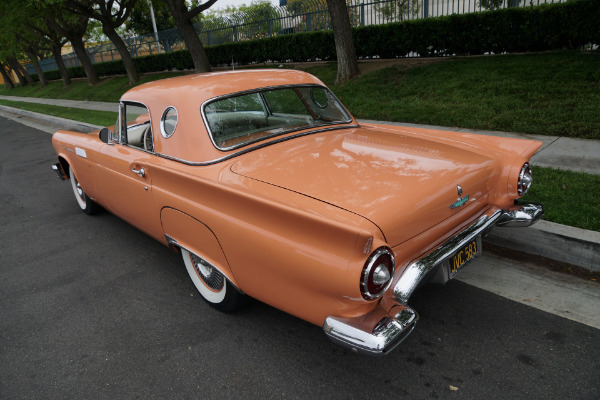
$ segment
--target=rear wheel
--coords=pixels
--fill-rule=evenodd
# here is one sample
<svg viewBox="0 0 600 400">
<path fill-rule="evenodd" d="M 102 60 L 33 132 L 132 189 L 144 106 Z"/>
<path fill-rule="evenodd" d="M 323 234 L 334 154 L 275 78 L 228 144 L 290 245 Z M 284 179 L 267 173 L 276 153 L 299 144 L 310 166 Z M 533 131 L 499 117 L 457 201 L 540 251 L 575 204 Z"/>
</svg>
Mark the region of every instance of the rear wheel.
<svg viewBox="0 0 600 400">
<path fill-rule="evenodd" d="M 196 288 L 206 302 L 218 310 L 225 312 L 232 312 L 242 307 L 246 301 L 246 296 L 239 292 L 229 281 L 223 274 L 208 262 L 185 249 L 181 248 L 182 257 L 189 275 Z"/>
<path fill-rule="evenodd" d="M 69 168 L 70 179 L 75 198 L 79 206 L 84 213 L 91 215 L 98 213 L 102 209 L 95 202 L 87 197 L 75 175 L 72 168 Z"/>
</svg>

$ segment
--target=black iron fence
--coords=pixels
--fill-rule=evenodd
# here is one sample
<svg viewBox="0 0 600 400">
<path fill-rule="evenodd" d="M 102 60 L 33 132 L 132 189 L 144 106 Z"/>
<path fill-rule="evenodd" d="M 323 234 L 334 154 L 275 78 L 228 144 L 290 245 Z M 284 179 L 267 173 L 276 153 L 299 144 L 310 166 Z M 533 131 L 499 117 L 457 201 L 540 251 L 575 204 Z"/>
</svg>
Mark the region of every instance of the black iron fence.
<svg viewBox="0 0 600 400">
<path fill-rule="evenodd" d="M 323 2 L 312 2 L 308 1 L 296 6 L 261 8 L 253 12 L 235 12 L 228 15 L 213 13 L 206 16 L 196 25 L 196 30 L 203 43 L 208 46 L 295 33 L 325 30 L 332 29 L 329 13 Z M 546 3 L 559 3 L 568 0 L 382 0 L 378 1 L 366 0 L 347 0 L 351 24 L 357 26 L 384 24 L 400 21 L 507 8 L 535 6 Z M 185 45 L 177 29 L 170 29 L 153 34 L 124 38 L 132 56 L 136 57 L 184 49 Z M 111 42 L 99 45 L 89 46 L 85 49 L 93 63 L 117 60 L 121 58 L 119 53 Z M 62 55 L 67 67 L 79 66 L 80 62 L 74 53 Z M 57 70 L 57 66 L 53 58 L 39 61 L 43 71 Z M 36 73 L 32 65 L 26 65 L 28 72 Z"/>
</svg>

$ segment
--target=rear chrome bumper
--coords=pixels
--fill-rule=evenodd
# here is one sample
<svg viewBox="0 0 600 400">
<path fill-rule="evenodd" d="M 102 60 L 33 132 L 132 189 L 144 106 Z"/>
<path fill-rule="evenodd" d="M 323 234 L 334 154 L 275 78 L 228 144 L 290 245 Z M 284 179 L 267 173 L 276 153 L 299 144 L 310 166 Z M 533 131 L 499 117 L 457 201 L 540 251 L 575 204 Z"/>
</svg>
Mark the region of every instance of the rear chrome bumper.
<svg viewBox="0 0 600 400">
<path fill-rule="evenodd" d="M 390 311 L 386 313 L 379 306 L 369 313 L 359 317 L 351 318 L 327 317 L 323 327 L 325 332 L 334 343 L 351 349 L 359 353 L 371 355 L 384 355 L 392 350 L 398 345 L 412 332 L 418 319 L 418 313 L 406 305 L 399 304 L 392 307 Z"/>
<path fill-rule="evenodd" d="M 519 227 L 530 226 L 540 219 L 544 211 L 543 206 L 532 203 L 518 204 L 506 210 L 491 210 L 481 216 L 472 224 L 425 256 L 411 263 L 404 271 L 392 289 L 392 293 L 396 303 L 387 313 L 379 306 L 366 315 L 352 318 L 327 317 L 323 326 L 324 331 L 333 342 L 361 353 L 371 355 L 383 355 L 388 353 L 404 340 L 413 330 L 418 319 L 418 313 L 407 305 L 408 300 L 414 291 L 429 273 L 446 261 L 459 249 L 495 225 L 507 227 Z"/>
</svg>

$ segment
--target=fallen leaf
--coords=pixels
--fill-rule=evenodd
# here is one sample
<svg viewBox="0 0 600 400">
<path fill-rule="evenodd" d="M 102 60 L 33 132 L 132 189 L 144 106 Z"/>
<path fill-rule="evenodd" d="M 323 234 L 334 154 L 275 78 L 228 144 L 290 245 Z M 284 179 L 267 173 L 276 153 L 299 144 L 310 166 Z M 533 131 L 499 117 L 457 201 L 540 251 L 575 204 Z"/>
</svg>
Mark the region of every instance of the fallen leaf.
<svg viewBox="0 0 600 400">
<path fill-rule="evenodd" d="M 524 299 L 525 302 L 531 302 L 531 299 Z"/>
<path fill-rule="evenodd" d="M 450 385 L 449 384 L 449 389 L 452 391 L 457 391 L 459 390 L 458 387 L 457 387 Z"/>
</svg>

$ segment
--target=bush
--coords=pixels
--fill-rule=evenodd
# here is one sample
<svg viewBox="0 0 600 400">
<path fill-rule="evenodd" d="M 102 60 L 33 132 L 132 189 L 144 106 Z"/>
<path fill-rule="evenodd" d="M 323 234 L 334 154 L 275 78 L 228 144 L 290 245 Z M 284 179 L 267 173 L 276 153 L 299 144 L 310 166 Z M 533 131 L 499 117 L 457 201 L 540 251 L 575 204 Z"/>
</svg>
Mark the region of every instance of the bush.
<svg viewBox="0 0 600 400">
<path fill-rule="evenodd" d="M 560 49 L 577 49 L 589 43 L 600 44 L 600 24 L 596 21 L 600 11 L 600 0 L 576 0 L 557 4 L 549 4 L 533 7 L 523 7 L 406 21 L 381 25 L 375 25 L 353 28 L 353 33 L 357 56 L 361 58 L 393 58 L 416 54 L 423 56 L 470 55 L 489 53 L 546 51 Z M 336 56 L 332 30 L 315 32 L 282 35 L 268 38 L 205 47 L 211 65 L 244 64 L 271 62 L 334 60 Z M 182 70 L 195 68 L 188 50 L 133 58 L 139 73 L 156 72 L 174 69 Z M 99 76 L 126 74 L 121 60 L 94 64 Z M 83 67 L 72 67 L 68 69 L 70 77 L 85 77 Z M 61 79 L 57 71 L 46 72 L 48 79 Z"/>
</svg>

